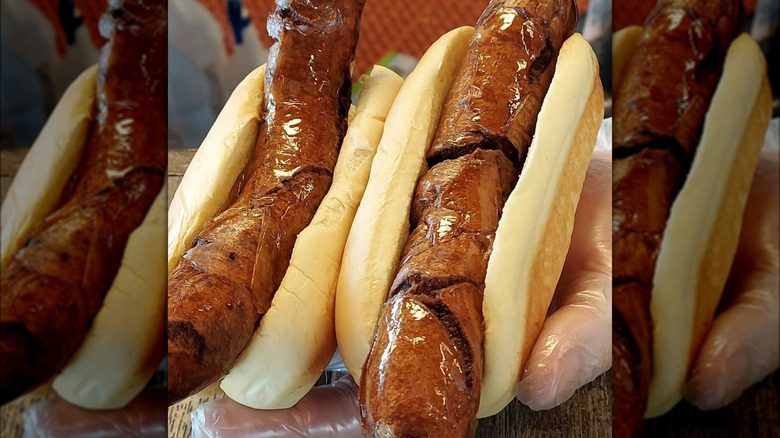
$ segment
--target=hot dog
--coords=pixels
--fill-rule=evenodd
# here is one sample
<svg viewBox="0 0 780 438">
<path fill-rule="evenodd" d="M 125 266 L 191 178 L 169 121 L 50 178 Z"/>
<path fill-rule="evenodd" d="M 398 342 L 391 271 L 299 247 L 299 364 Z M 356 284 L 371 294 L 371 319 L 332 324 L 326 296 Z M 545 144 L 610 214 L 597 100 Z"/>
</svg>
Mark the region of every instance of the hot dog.
<svg viewBox="0 0 780 438">
<path fill-rule="evenodd" d="M 375 160 L 366 194 L 377 193 L 358 212 L 348 241 L 337 292 L 336 313 L 339 348 L 352 375 L 360 376 L 361 411 L 367 434 L 379 436 L 465 436 L 474 433 L 477 415 L 486 416 L 500 411 L 513 397 L 515 385 L 543 320 L 568 247 L 574 213 L 603 110 L 603 97 L 594 53 L 579 35 L 572 35 L 577 12 L 572 1 L 554 1 L 531 5 L 522 1 L 492 1 L 473 31 L 455 30 L 435 43 L 403 86 L 388 116 L 388 126 L 407 115 L 413 119 L 404 127 L 414 133 L 403 140 L 398 159 Z M 440 74 L 437 85 L 446 87 L 407 97 L 405 90 L 423 89 L 427 73 L 447 63 L 462 65 Z M 398 143 L 398 135 L 387 130 L 380 145 Z M 463 51 L 442 58 L 441 52 L 449 43 Z M 570 110 L 555 116 L 547 115 L 566 107 Z M 452 40 L 471 39 L 468 47 Z"/>
<path fill-rule="evenodd" d="M 90 68 L 71 85 L 22 165 L 3 204 L 2 303 L 0 314 L 0 347 L 3 372 L 0 392 L 5 403 L 63 371 L 53 384 L 56 391 L 68 401 L 89 408 L 117 408 L 125 405 L 141 390 L 162 359 L 162 323 L 161 276 L 156 275 L 154 263 L 162 261 L 151 248 L 162 235 L 161 212 L 165 201 L 164 178 L 166 159 L 165 99 L 160 95 L 165 83 L 166 7 L 152 3 L 113 1 L 103 19 L 103 36 L 107 39 L 98 68 Z M 132 334 L 105 341 L 102 337 L 120 331 Z M 119 313 L 129 318 L 118 321 L 110 316 Z M 116 350 L 123 353 L 121 361 L 114 358 Z M 138 268 L 149 269 L 141 276 L 135 272 Z M 110 358 L 120 365 L 110 366 Z"/>
<path fill-rule="evenodd" d="M 226 184 L 234 189 L 215 191 L 225 204 L 217 209 L 217 215 L 200 225 L 192 247 L 182 254 L 169 254 L 169 259 L 181 257 L 169 275 L 168 310 L 169 393 L 171 401 L 179 400 L 210 384 L 227 372 L 250 340 L 262 317 L 272 307 L 272 299 L 288 269 L 297 235 L 309 224 L 331 185 L 339 149 L 347 128 L 347 114 L 350 106 L 351 72 L 363 0 L 343 0 L 326 3 L 280 0 L 269 21 L 269 31 L 276 42 L 270 51 L 266 79 L 264 123 L 258 133 L 252 158 L 235 161 L 237 169 L 246 164 L 245 171 Z M 179 191 L 195 190 L 183 181 Z M 182 244 L 178 239 L 169 249 Z"/>
<path fill-rule="evenodd" d="M 613 327 L 613 364 L 615 368 L 615 407 L 613 421 L 617 436 L 633 436 L 643 430 L 643 415 L 659 416 L 679 401 L 687 372 L 712 319 L 735 249 L 747 192 L 772 107 L 763 58 L 755 43 L 745 35 L 736 38 L 741 28 L 741 7 L 738 1 L 712 3 L 687 0 L 661 0 L 647 19 L 644 30 L 628 29 L 616 37 L 615 60 L 619 74 L 614 101 L 615 162 L 613 169 L 613 241 L 615 252 Z"/>
<path fill-rule="evenodd" d="M 398 75 L 383 67 L 375 66 L 371 72 L 361 78 L 362 89 L 345 137 L 333 175 L 333 183 L 310 223 L 297 237 L 287 269 L 268 312 L 262 319 L 251 340 L 220 385 L 228 396 L 248 406 L 267 409 L 289 407 L 301 399 L 315 383 L 330 360 L 336 347 L 333 313 L 335 286 L 342 252 L 355 211 L 362 198 L 372 161 L 382 134 L 387 111 L 403 81 Z M 261 106 L 264 67 L 260 67 L 241 83 L 226 104 L 212 129 L 190 164 L 169 208 L 169 263 L 183 251 L 183 242 L 191 241 L 190 233 L 214 214 L 214 197 L 224 203 L 233 182 L 226 182 L 231 169 L 239 169 L 239 165 L 227 164 L 251 159 L 243 152 L 251 149 L 257 124 L 254 116 Z M 203 173 L 212 173 L 222 177 L 211 179 L 212 184 L 202 185 Z M 226 154 L 218 148 L 226 144 L 231 152 Z M 317 251 L 318 257 L 312 257 L 312 251 Z"/>
</svg>

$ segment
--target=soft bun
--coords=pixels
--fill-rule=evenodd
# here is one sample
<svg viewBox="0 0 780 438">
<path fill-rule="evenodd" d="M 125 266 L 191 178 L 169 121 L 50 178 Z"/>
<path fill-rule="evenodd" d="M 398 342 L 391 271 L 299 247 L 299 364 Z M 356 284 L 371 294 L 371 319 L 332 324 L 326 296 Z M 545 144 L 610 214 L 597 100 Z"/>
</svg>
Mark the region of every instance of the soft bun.
<svg viewBox="0 0 780 438">
<path fill-rule="evenodd" d="M 603 89 L 600 82 L 598 62 L 588 42 L 579 34 L 575 33 L 565 41 L 559 54 L 552 82 L 541 107 L 533 139 L 517 184 L 505 203 L 488 264 L 482 306 L 485 330 L 485 360 L 478 418 L 483 418 L 498 413 L 514 398 L 515 386 L 520 378 L 531 348 L 535 343 L 557 284 L 570 243 L 576 209 L 602 118 L 604 105 Z"/>
<path fill-rule="evenodd" d="M 276 409 L 287 408 L 297 403 L 314 385 L 336 350 L 336 339 L 334 322 L 335 288 L 347 235 L 364 192 L 375 153 L 384 129 L 385 118 L 403 81 L 399 76 L 387 68 L 375 66 L 370 74 L 362 77 L 363 88 L 343 142 L 333 176 L 333 182 L 310 223 L 297 237 L 288 268 L 267 312 L 263 317 L 251 340 L 222 382 L 221 387 L 230 398 L 253 409 Z"/>
<path fill-rule="evenodd" d="M 181 256 L 204 225 L 217 214 L 227 200 L 233 185 L 251 156 L 258 134 L 258 127 L 264 100 L 264 86 L 266 65 L 262 65 L 249 74 L 236 88 L 226 103 L 188 167 L 170 203 L 168 211 L 168 274 L 172 271 Z"/>
<path fill-rule="evenodd" d="M 386 299 L 409 229 L 409 215 L 412 198 L 418 178 L 426 169 L 425 157 L 435 132 L 442 107 L 467 51 L 474 28 L 466 26 L 451 31 L 441 37 L 429 48 L 401 88 L 388 114 L 383 135 L 373 162 L 366 190 L 353 222 L 345 248 L 338 280 L 335 306 L 336 334 L 340 351 L 345 364 L 356 381 L 360 379 L 361 369 L 371 347 L 380 310 Z"/>
<path fill-rule="evenodd" d="M 59 396 L 71 403 L 89 409 L 116 409 L 124 407 L 142 391 L 161 362 L 165 354 L 165 322 L 167 273 L 163 268 L 165 253 L 161 243 L 164 239 L 167 190 L 164 184 L 141 225 L 130 234 L 119 270 L 99 312 L 94 319 L 83 343 L 70 359 L 60 375 L 55 378 L 52 386 Z"/>
<path fill-rule="evenodd" d="M 96 78 L 98 67 L 95 65 L 85 70 L 71 83 L 54 109 L 47 122 L 22 163 L 4 199 L 0 216 L 0 268 L 4 269 L 15 253 L 21 248 L 24 241 L 35 225 L 41 222 L 57 205 L 64 188 L 80 161 L 86 140 L 95 105 Z"/>
<path fill-rule="evenodd" d="M 653 321 L 653 363 L 646 417 L 654 417 L 666 413 L 682 398 L 684 384 L 713 318 L 736 251 L 745 205 L 771 114 L 771 91 L 766 74 L 766 63 L 760 48 L 749 35 L 743 34 L 732 42 L 726 54 L 723 72 L 705 118 L 701 139 L 685 183 L 672 206 L 662 241 L 654 274 L 651 301 L 651 313 Z"/>
</svg>

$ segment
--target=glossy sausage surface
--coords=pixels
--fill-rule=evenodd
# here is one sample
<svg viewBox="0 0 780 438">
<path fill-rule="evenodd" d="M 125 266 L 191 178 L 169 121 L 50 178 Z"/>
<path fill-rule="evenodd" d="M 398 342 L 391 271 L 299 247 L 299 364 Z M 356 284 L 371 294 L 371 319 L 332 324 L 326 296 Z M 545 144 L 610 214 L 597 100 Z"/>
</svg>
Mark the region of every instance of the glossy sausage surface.
<svg viewBox="0 0 780 438">
<path fill-rule="evenodd" d="M 96 120 L 92 124 L 82 160 L 62 196 L 63 204 L 35 228 L 2 275 L 2 302 L 0 314 L 0 366 L 3 370 L 0 386 L 0 402 L 8 401 L 48 379 L 59 371 L 83 340 L 92 319 L 100 308 L 118 270 L 129 234 L 142 222 L 152 202 L 162 187 L 167 159 L 167 110 L 165 96 L 167 65 L 167 8 L 163 2 L 146 1 L 112 1 L 100 27 L 108 41 L 102 50 L 97 82 Z"/>
<path fill-rule="evenodd" d="M 504 203 L 514 187 L 520 167 L 530 143 L 539 110 L 551 82 L 557 57 L 564 40 L 573 32 L 577 17 L 576 6 L 571 0 L 528 1 L 504 0 L 491 2 L 477 23 L 464 64 L 445 104 L 437 132 L 428 155 L 429 169 L 418 182 L 410 215 L 411 232 L 401 256 L 400 265 L 387 302 L 382 309 L 375 339 L 361 375 L 360 399 L 366 432 L 378 436 L 474 436 L 484 360 L 483 341 L 482 295 L 488 260 Z"/>
<path fill-rule="evenodd" d="M 698 142 L 706 113 L 721 73 L 726 51 L 742 25 L 740 2 L 735 0 L 712 2 L 700 0 L 661 0 L 647 18 L 644 31 L 614 97 L 613 228 L 614 263 L 613 268 L 613 339 L 614 397 L 613 428 L 616 437 L 633 436 L 642 433 L 652 364 L 652 325 L 650 311 L 650 297 L 656 260 L 670 208 L 683 183 Z"/>
<path fill-rule="evenodd" d="M 358 29 L 364 0 L 313 1 L 280 0 L 268 23 L 269 32 L 277 41 L 270 50 L 266 78 L 266 117 L 255 152 L 254 167 L 246 172 L 246 181 L 234 202 L 208 223 L 195 240 L 192 248 L 184 254 L 169 278 L 168 313 L 169 393 L 172 401 L 179 400 L 206 386 L 224 374 L 249 341 L 262 315 L 266 312 L 288 266 L 296 237 L 309 223 L 330 186 L 341 141 L 346 131 L 351 89 L 350 70 L 358 37 Z"/>
</svg>

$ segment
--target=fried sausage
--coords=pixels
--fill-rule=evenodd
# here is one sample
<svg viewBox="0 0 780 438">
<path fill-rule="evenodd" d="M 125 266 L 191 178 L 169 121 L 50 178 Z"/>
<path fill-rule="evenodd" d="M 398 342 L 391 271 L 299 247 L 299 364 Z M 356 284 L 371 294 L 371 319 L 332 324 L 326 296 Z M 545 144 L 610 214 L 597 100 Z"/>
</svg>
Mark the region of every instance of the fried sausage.
<svg viewBox="0 0 780 438">
<path fill-rule="evenodd" d="M 2 365 L 1 402 L 8 401 L 50 378 L 60 370 L 84 339 L 91 321 L 100 308 L 118 270 L 129 234 L 141 223 L 164 181 L 167 137 L 165 90 L 166 78 L 167 9 L 164 3 L 153 1 L 115 1 L 111 2 L 101 28 L 108 41 L 102 50 L 97 85 L 96 120 L 91 127 L 83 157 L 62 197 L 64 203 L 33 230 L 25 244 L 15 255 L 2 275 L 2 310 L 0 318 L 0 361 Z"/>
<path fill-rule="evenodd" d="M 412 231 L 402 253 L 400 265 L 388 301 L 382 309 L 376 335 L 361 377 L 360 396 L 364 426 L 375 436 L 473 436 L 476 430 L 484 358 L 483 341 L 482 295 L 489 256 L 503 206 L 517 180 L 518 172 L 531 140 L 542 101 L 550 85 L 560 47 L 573 30 L 577 17 L 576 5 L 570 0 L 529 1 L 506 0 L 492 2 L 478 21 L 465 62 L 445 104 L 439 126 L 427 158 L 431 168 L 418 182 L 412 206 L 410 222 Z"/>
<path fill-rule="evenodd" d="M 646 408 L 652 360 L 652 325 L 650 313 L 650 297 L 656 260 L 670 208 L 683 183 L 700 137 L 704 119 L 721 73 L 726 50 L 741 28 L 741 3 L 735 0 L 712 2 L 697 0 L 660 0 L 647 19 L 645 29 L 614 98 L 613 233 L 614 256 L 613 291 L 613 366 L 615 370 L 613 428 L 617 436 L 634 436 L 643 430 L 643 416 Z"/>
<path fill-rule="evenodd" d="M 536 2 L 517 0 L 493 0 L 478 21 L 463 67 L 451 90 L 440 121 L 436 137 L 429 152 L 428 158 L 431 165 L 443 159 L 456 158 L 478 148 L 489 149 L 501 149 L 511 160 L 521 162 L 530 143 L 539 110 L 553 75 L 558 52 L 563 43 L 572 33 L 578 17 L 575 1 L 547 0 Z"/>
<path fill-rule="evenodd" d="M 276 10 L 269 19 L 268 30 L 276 41 L 269 54 L 266 82 L 266 118 L 255 152 L 261 157 L 232 204 L 208 223 L 195 239 L 193 247 L 183 255 L 169 278 L 168 309 L 169 394 L 172 402 L 181 399 L 213 382 L 226 372 L 249 341 L 262 316 L 266 312 L 288 266 L 296 236 L 308 225 L 331 184 L 332 174 L 342 139 L 346 131 L 351 89 L 351 70 L 364 0 L 341 0 L 333 2 L 293 0 L 278 0 Z"/>
</svg>

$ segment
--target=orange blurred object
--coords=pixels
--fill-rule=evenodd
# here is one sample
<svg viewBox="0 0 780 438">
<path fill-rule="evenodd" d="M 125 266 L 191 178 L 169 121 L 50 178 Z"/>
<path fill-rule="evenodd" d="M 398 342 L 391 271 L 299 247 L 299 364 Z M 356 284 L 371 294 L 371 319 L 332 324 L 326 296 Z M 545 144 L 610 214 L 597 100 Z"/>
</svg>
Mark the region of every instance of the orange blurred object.
<svg viewBox="0 0 780 438">
<path fill-rule="evenodd" d="M 92 41 L 95 47 L 101 47 L 105 41 L 99 33 L 99 22 L 101 15 L 107 11 L 107 0 L 75 0 L 75 6 L 79 9 L 81 18 L 84 24 L 87 28 Z M 59 55 L 65 55 L 67 48 L 65 30 L 61 21 L 58 0 L 28 0 L 31 4 L 38 8 L 41 12 L 51 24 L 57 49 Z"/>
<path fill-rule="evenodd" d="M 223 41 L 228 58 L 233 55 L 235 44 L 228 17 L 228 11 L 227 0 L 196 0 L 212 14 L 219 23 L 223 34 Z"/>
</svg>

